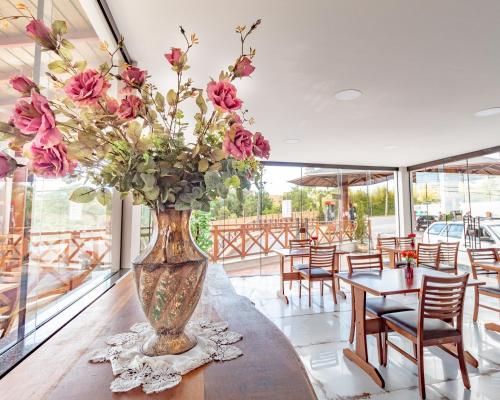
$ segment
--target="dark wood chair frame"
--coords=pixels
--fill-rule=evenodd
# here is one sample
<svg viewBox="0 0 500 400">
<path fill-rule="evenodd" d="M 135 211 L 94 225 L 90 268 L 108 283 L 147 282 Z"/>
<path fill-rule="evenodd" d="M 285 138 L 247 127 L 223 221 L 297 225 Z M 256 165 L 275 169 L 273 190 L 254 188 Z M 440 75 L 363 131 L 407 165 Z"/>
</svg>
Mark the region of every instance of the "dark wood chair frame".
<svg viewBox="0 0 500 400">
<path fill-rule="evenodd" d="M 397 246 L 397 238 L 395 237 L 384 237 L 378 236 L 377 239 L 377 244 L 378 246 L 382 246 L 396 248 Z M 388 256 L 390 254 L 386 251 L 380 249 L 380 253 L 383 259 L 384 256 Z"/>
<path fill-rule="evenodd" d="M 483 248 L 481 249 L 467 249 L 468 254 L 471 265 L 472 274 L 474 279 L 478 279 L 478 275 L 497 275 L 498 273 L 482 269 L 477 265 L 481 262 L 496 262 L 500 261 L 500 257 L 497 248 Z M 493 311 L 500 312 L 500 309 L 484 304 L 480 304 L 480 295 L 498 299 L 500 299 L 500 294 L 496 294 L 485 290 L 479 286 L 475 286 L 475 296 L 473 316 L 473 321 L 477 323 L 479 311 L 479 307 L 485 308 Z"/>
<path fill-rule="evenodd" d="M 290 241 L 289 239 L 289 244 L 290 250 L 303 249 L 309 249 L 311 243 L 310 239 L 291 239 Z M 290 272 L 293 272 L 294 262 L 294 260 L 298 258 L 298 260 L 299 258 L 301 263 L 304 263 L 304 258 L 306 258 L 309 256 L 290 256 Z M 293 282 L 292 279 L 289 283 L 289 287 L 291 290 Z"/>
<path fill-rule="evenodd" d="M 423 266 L 435 269 L 438 269 L 439 265 L 439 261 L 440 245 L 436 244 L 418 243 L 417 248 L 417 266 Z"/>
<path fill-rule="evenodd" d="M 439 244 L 439 255 L 438 270 L 445 272 L 453 272 L 456 276 L 458 273 L 458 256 L 459 242 L 443 242 Z"/>
<path fill-rule="evenodd" d="M 334 304 L 337 304 L 335 282 L 334 283 L 335 275 L 335 270 L 334 266 L 336 245 L 332 245 L 328 246 L 310 246 L 308 269 L 303 269 L 299 271 L 299 299 L 301 296 L 301 291 L 302 287 L 308 290 L 308 295 L 309 307 L 312 303 L 311 295 L 312 283 L 316 280 L 321 282 L 320 290 L 323 297 L 324 285 L 324 281 L 331 281 L 331 287 L 333 296 Z M 330 273 L 328 276 L 322 276 L 314 277 L 312 271 L 315 269 L 322 269 Z M 308 286 L 303 285 L 302 280 L 308 280 Z"/>
<path fill-rule="evenodd" d="M 470 390 L 470 383 L 466 366 L 463 345 L 462 327 L 463 323 L 463 308 L 466 286 L 469 274 L 465 274 L 461 276 L 439 277 L 424 276 L 419 297 L 418 324 L 416 337 L 390 321 L 385 320 L 385 341 L 383 354 L 385 367 L 387 363 L 387 348 L 391 347 L 418 366 L 420 398 L 425 399 L 424 353 L 424 347 L 435 346 L 451 343 L 456 345 L 457 355 L 449 351 L 444 347 L 440 347 L 458 359 L 464 386 Z M 429 339 L 425 339 L 425 319 L 436 319 L 454 322 L 454 326 L 459 334 Z M 389 340 L 388 335 L 389 330 L 396 332 L 412 342 L 416 351 L 415 357 L 411 355 Z"/>
<path fill-rule="evenodd" d="M 411 244 L 414 239 L 407 237 L 396 237 L 396 241 L 398 246 L 410 246 Z"/>
</svg>

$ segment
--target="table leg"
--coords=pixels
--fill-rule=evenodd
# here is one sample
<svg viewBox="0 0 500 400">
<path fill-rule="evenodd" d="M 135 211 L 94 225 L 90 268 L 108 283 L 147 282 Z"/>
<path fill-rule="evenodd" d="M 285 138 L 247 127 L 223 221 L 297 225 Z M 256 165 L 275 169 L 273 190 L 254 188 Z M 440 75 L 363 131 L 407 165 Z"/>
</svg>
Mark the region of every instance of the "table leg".
<svg viewBox="0 0 500 400">
<path fill-rule="evenodd" d="M 341 270 L 341 255 L 336 253 L 335 255 L 334 264 L 334 268 L 335 272 L 340 272 Z M 340 288 L 340 282 L 338 278 L 334 280 L 335 287 L 336 289 L 336 293 L 342 297 L 344 299 L 346 299 L 346 295 L 344 291 Z"/>
<path fill-rule="evenodd" d="M 285 304 L 289 304 L 289 302 L 288 298 L 285 294 L 284 287 L 284 259 L 286 259 L 282 256 L 280 256 L 280 291 L 277 292 L 277 296 L 283 299 L 285 303 Z"/>
<path fill-rule="evenodd" d="M 366 372 L 373 380 L 377 385 L 383 388 L 385 387 L 385 382 L 377 369 L 369 363 L 368 358 L 367 344 L 365 327 L 366 321 L 366 311 L 365 307 L 366 303 L 366 292 L 359 288 L 354 287 L 353 290 L 355 314 L 356 337 L 355 340 L 355 352 L 349 348 L 344 348 L 343 351 L 344 356 L 346 357 Z"/>
</svg>

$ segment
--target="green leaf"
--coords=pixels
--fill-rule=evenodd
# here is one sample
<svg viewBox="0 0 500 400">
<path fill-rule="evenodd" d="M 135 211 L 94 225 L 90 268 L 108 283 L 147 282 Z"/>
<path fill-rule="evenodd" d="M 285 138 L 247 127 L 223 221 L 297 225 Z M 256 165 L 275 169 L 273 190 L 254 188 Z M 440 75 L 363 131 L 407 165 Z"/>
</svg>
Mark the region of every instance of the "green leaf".
<svg viewBox="0 0 500 400">
<path fill-rule="evenodd" d="M 207 188 L 208 189 L 214 189 L 221 183 L 221 179 L 217 171 L 209 171 L 205 173 L 204 177 L 204 181 Z"/>
<path fill-rule="evenodd" d="M 61 60 L 57 60 L 50 62 L 47 66 L 50 71 L 56 73 L 63 73 L 67 71 L 67 68 L 65 62 Z"/>
<path fill-rule="evenodd" d="M 175 209 L 179 211 L 189 210 L 191 209 L 191 205 L 190 203 L 186 203 L 178 200 L 175 204 Z"/>
<path fill-rule="evenodd" d="M 200 91 L 196 99 L 196 103 L 198 107 L 199 107 L 202 115 L 207 113 L 207 106 L 202 94 L 202 92 Z"/>
<path fill-rule="evenodd" d="M 76 203 L 88 203 L 92 201 L 96 197 L 97 191 L 93 188 L 84 186 L 76 189 L 71 193 L 70 197 L 70 201 L 72 201 Z"/>
<path fill-rule="evenodd" d="M 221 149 L 216 149 L 212 152 L 211 156 L 213 160 L 217 162 L 222 160 L 226 158 L 227 156 L 225 152 Z"/>
<path fill-rule="evenodd" d="M 170 106 L 174 106 L 176 101 L 177 96 L 175 91 L 172 89 L 170 89 L 167 94 L 167 101 Z"/>
<path fill-rule="evenodd" d="M 151 201 L 155 200 L 159 197 L 160 193 L 160 190 L 158 186 L 156 186 L 151 189 L 152 190 L 145 191 L 144 196 L 145 194 L 146 199 L 150 200 Z"/>
<path fill-rule="evenodd" d="M 64 39 L 61 41 L 61 45 L 66 48 L 72 50 L 70 49 L 75 49 L 75 46 L 71 42 L 66 39 Z"/>
<path fill-rule="evenodd" d="M 143 181 L 145 185 L 144 187 L 144 191 L 146 191 L 155 187 L 156 181 L 154 174 L 151 174 L 141 173 L 140 176 Z"/>
<path fill-rule="evenodd" d="M 81 72 L 84 71 L 87 65 L 87 61 L 81 60 L 83 61 L 78 61 L 74 63 L 74 68 Z"/>
<path fill-rule="evenodd" d="M 203 172 L 207 171 L 208 167 L 209 167 L 209 163 L 207 159 L 201 159 L 198 164 L 198 170 L 199 172 Z"/>
<path fill-rule="evenodd" d="M 159 92 L 157 92 L 155 96 L 155 101 L 158 111 L 162 112 L 164 111 L 165 101 L 164 96 Z"/>
<path fill-rule="evenodd" d="M 72 55 L 71 50 L 68 49 L 64 47 L 60 47 L 59 50 L 60 55 L 65 58 L 65 59 L 70 60 L 72 59 Z"/>
<path fill-rule="evenodd" d="M 103 188 L 101 190 L 97 191 L 96 198 L 99 203 L 104 206 L 108 205 L 111 201 L 112 197 L 111 191 Z"/>
<path fill-rule="evenodd" d="M 67 25 L 65 21 L 61 20 L 55 20 L 52 24 L 52 30 L 55 35 L 63 35 L 67 33 Z"/>
<path fill-rule="evenodd" d="M 138 142 L 140 138 L 142 130 L 141 124 L 137 121 L 132 121 L 128 126 L 126 133 L 127 136 L 134 144 Z"/>
</svg>

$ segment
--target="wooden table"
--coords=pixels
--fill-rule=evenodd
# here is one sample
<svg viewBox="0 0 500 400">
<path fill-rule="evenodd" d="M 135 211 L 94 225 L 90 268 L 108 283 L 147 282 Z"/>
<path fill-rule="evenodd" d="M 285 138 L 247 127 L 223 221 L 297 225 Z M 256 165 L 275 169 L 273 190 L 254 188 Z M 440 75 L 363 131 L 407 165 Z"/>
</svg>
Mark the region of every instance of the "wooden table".
<svg viewBox="0 0 500 400">
<path fill-rule="evenodd" d="M 483 262 L 476 262 L 475 264 L 480 268 L 493 272 L 497 273 L 498 286 L 500 287 L 500 262 L 489 263 Z M 492 322 L 484 324 L 486 329 L 500 333 L 500 324 Z"/>
<path fill-rule="evenodd" d="M 277 296 L 283 299 L 286 304 L 289 304 L 289 300 L 285 293 L 284 285 L 285 281 L 299 281 L 300 273 L 296 271 L 285 272 L 285 259 L 292 257 L 302 257 L 309 258 L 309 249 L 294 249 L 284 248 L 282 249 L 272 249 L 280 258 L 280 289 L 277 293 Z M 335 272 L 339 272 L 341 263 L 339 256 L 349 254 L 349 252 L 340 249 L 335 251 L 335 255 L 334 264 Z M 339 295 L 345 299 L 346 297 L 345 293 L 340 288 L 337 282 L 336 290 Z"/>
<path fill-rule="evenodd" d="M 199 318 L 228 321 L 230 329 L 243 334 L 243 340 L 235 344 L 243 351 L 243 356 L 231 361 L 210 363 L 185 375 L 179 385 L 161 393 L 145 395 L 140 387 L 124 393 L 112 393 L 108 388 L 113 379 L 110 363 L 91 364 L 87 361 L 92 351 L 105 346 L 105 337 L 121 332 L 126 332 L 131 325 L 145 320 L 138 301 L 132 274 L 128 274 L 112 288 L 58 332 L 0 381 L 0 399 L 5 400 L 27 399 L 34 400 L 86 400 L 91 399 L 108 400 L 167 399 L 184 400 L 269 399 L 288 400 L 317 399 L 302 363 L 289 341 L 274 324 L 257 310 L 248 298 L 237 295 L 220 265 L 211 265 L 208 269 L 203 294 L 195 314 Z"/>
<path fill-rule="evenodd" d="M 366 319 L 366 293 L 378 296 L 386 296 L 398 294 L 416 293 L 420 291 L 423 275 L 442 277 L 449 277 L 448 273 L 422 268 L 415 268 L 413 280 L 405 280 L 405 269 L 401 269 L 385 269 L 381 271 L 357 271 L 350 274 L 346 272 L 337 274 L 339 278 L 353 287 L 356 332 L 355 347 L 354 351 L 349 348 L 344 348 L 343 352 L 345 356 L 361 368 L 381 387 L 385 386 L 384 380 L 377 369 L 369 362 L 366 335 L 375 334 L 384 330 L 381 318 Z M 479 363 L 469 352 L 465 352 L 467 362 L 477 368 Z M 475 286 L 482 285 L 485 283 L 469 278 L 467 286 Z M 447 352 L 455 354 L 456 350 L 450 345 L 444 345 L 440 348 Z"/>
<path fill-rule="evenodd" d="M 397 267 L 397 263 L 398 255 L 399 255 L 403 252 L 413 250 L 417 251 L 416 250 L 416 248 L 412 248 L 411 246 L 407 245 L 403 245 L 401 246 L 399 245 L 395 247 L 386 246 L 382 245 L 378 245 L 376 248 L 382 252 L 387 252 L 389 256 L 389 262 L 388 267 L 393 269 Z"/>
</svg>

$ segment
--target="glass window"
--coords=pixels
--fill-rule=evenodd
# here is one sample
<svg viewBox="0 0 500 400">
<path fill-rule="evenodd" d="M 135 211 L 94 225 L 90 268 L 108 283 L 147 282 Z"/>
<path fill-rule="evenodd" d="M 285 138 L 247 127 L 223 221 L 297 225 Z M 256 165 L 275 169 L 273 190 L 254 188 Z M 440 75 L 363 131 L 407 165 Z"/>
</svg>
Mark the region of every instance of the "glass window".
<svg viewBox="0 0 500 400">
<path fill-rule="evenodd" d="M 439 235 L 443 230 L 446 226 L 446 224 L 442 223 L 437 223 L 429 227 L 428 232 L 430 234 L 435 235 Z"/>
<path fill-rule="evenodd" d="M 462 236 L 464 229 L 463 224 L 449 224 L 448 227 L 446 234 L 447 236 L 451 238 L 455 238 L 460 239 Z"/>
</svg>

